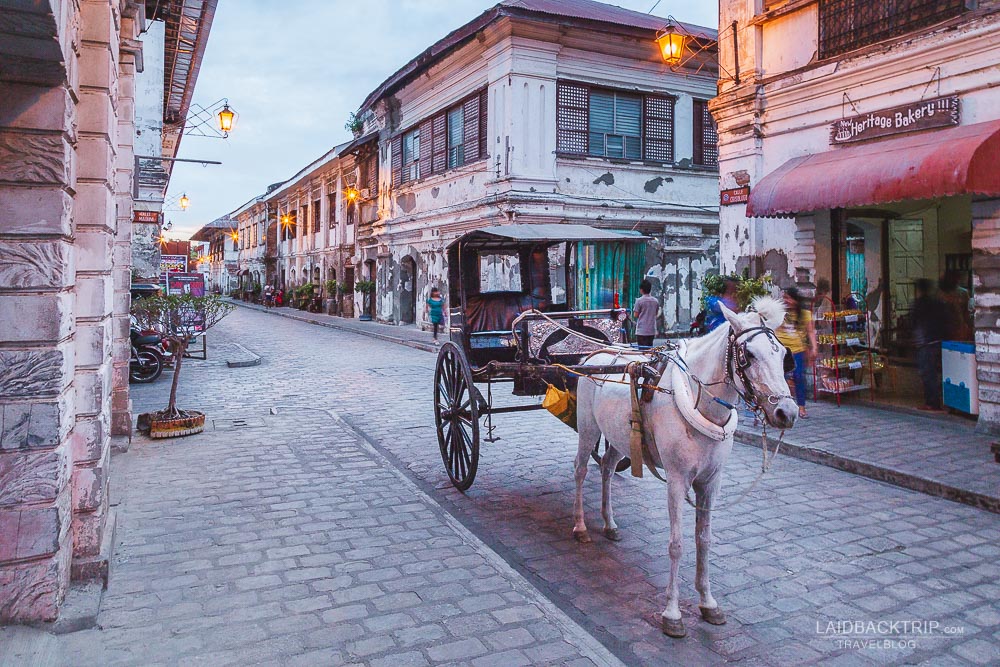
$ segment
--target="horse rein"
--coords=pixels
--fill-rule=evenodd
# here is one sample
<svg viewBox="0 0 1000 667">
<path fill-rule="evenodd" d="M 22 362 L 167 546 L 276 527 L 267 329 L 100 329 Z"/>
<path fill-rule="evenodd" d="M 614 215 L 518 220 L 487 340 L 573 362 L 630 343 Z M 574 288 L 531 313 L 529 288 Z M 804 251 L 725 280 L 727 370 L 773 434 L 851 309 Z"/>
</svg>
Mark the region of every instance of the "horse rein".
<svg viewBox="0 0 1000 667">
<path fill-rule="evenodd" d="M 783 347 L 778 340 L 773 330 L 762 323 L 760 326 L 745 329 L 738 334 L 731 327 L 728 337 L 728 343 L 726 357 L 726 374 L 725 383 L 732 387 L 752 412 L 759 413 L 764 410 L 757 396 L 758 393 L 746 372 L 751 364 L 751 358 L 747 349 L 747 344 L 759 335 L 765 335 L 776 352 Z M 790 394 L 782 395 L 768 394 L 767 402 L 775 406 L 782 398 L 791 398 Z M 741 341 L 747 335 L 746 339 Z"/>
</svg>

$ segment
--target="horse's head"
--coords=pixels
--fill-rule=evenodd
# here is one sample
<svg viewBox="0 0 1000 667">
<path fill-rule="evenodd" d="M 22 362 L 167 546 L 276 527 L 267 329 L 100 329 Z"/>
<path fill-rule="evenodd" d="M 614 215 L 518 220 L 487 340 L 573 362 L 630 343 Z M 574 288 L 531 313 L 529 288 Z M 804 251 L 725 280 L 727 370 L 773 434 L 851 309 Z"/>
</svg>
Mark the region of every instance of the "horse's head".
<svg viewBox="0 0 1000 667">
<path fill-rule="evenodd" d="M 793 426 L 798 414 L 797 405 L 790 395 L 785 377 L 787 349 L 777 339 L 773 331 L 783 323 L 785 315 L 784 303 L 770 297 L 756 297 L 747 313 L 735 313 L 721 304 L 722 311 L 731 328 L 727 356 L 727 375 L 752 408 L 758 406 L 762 409 L 769 424 L 777 428 L 786 429 Z"/>
</svg>

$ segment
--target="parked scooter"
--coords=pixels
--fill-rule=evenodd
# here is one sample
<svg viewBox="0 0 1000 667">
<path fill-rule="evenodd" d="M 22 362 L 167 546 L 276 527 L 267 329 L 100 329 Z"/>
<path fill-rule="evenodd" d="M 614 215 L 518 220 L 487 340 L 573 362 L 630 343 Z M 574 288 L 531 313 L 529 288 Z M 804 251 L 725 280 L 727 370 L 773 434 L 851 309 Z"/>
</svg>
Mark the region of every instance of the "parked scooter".
<svg viewBox="0 0 1000 667">
<path fill-rule="evenodd" d="M 130 327 L 131 351 L 129 375 L 130 382 L 143 383 L 149 383 L 154 381 L 161 375 L 164 365 L 164 359 L 161 349 L 162 342 L 159 334 L 144 334 L 134 327 Z"/>
</svg>

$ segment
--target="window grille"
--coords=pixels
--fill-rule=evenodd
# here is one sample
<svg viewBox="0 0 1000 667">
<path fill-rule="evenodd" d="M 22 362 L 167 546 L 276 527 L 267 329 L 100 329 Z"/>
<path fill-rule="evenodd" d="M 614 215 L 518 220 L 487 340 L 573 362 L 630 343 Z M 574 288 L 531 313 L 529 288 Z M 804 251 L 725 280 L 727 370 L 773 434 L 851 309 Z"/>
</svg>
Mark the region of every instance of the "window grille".
<svg viewBox="0 0 1000 667">
<path fill-rule="evenodd" d="M 968 0 L 820 0 L 819 43 L 819 54 L 821 59 L 838 55 L 927 27 L 959 15 L 967 8 Z"/>
<path fill-rule="evenodd" d="M 709 111 L 707 102 L 702 100 L 694 100 L 694 134 L 693 141 L 694 149 L 693 160 L 696 165 L 718 167 L 718 136 L 716 124 Z"/>
<path fill-rule="evenodd" d="M 641 95 L 603 89 L 594 89 L 582 84 L 560 81 L 557 88 L 557 148 L 558 152 L 637 160 L 643 159 L 660 162 L 673 162 L 673 135 L 674 101 L 672 97 L 656 95 Z"/>
</svg>

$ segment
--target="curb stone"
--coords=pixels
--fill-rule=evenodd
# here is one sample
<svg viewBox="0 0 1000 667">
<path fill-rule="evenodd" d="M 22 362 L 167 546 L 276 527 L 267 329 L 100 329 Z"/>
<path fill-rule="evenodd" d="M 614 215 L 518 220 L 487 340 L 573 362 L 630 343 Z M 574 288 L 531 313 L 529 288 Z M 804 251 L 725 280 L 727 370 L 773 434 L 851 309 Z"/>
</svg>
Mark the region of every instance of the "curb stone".
<svg viewBox="0 0 1000 667">
<path fill-rule="evenodd" d="M 942 483 L 938 481 L 834 453 L 819 448 L 796 444 L 782 439 L 780 453 L 809 462 L 815 463 L 899 487 L 975 507 L 979 509 L 1000 514 L 1000 498 L 993 497 Z M 761 434 L 739 428 L 734 437 L 735 442 L 756 448 L 761 446 Z M 767 437 L 767 446 L 772 448 L 778 445 L 778 439 Z"/>
</svg>

